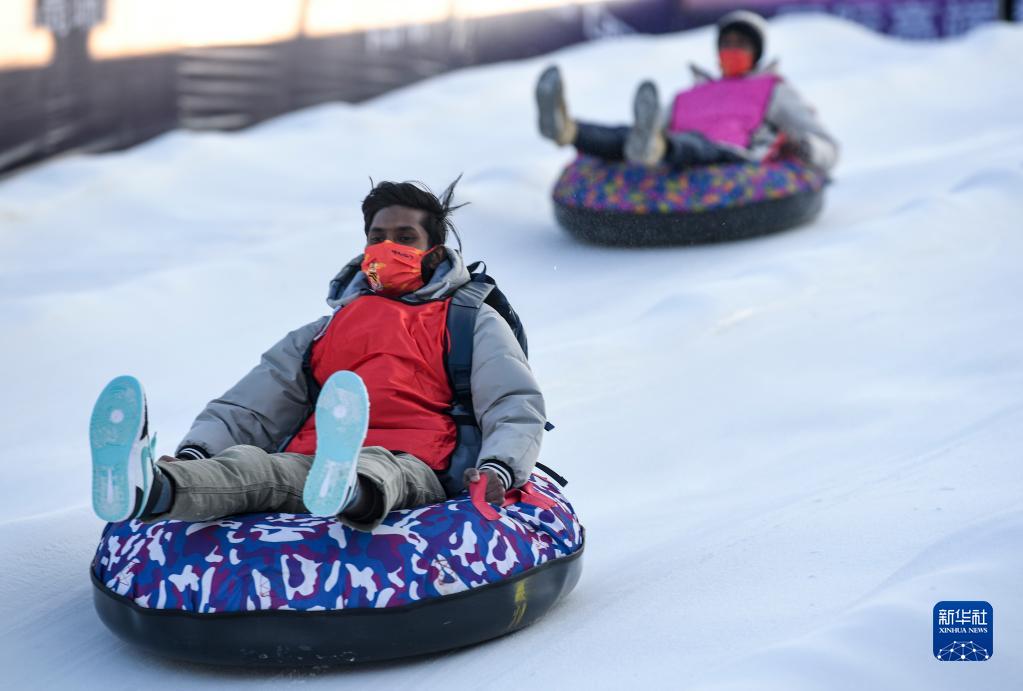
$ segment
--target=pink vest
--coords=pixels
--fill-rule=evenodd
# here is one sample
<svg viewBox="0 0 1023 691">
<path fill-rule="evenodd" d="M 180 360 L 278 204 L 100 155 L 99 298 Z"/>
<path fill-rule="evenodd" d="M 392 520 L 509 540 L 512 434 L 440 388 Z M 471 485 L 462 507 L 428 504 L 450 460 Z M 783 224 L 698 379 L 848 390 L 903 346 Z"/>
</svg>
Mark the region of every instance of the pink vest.
<svg viewBox="0 0 1023 691">
<path fill-rule="evenodd" d="M 676 95 L 669 127 L 671 132 L 692 131 L 699 132 L 712 141 L 747 148 L 750 144 L 752 135 L 763 122 L 775 86 L 780 79 L 777 75 L 760 75 L 752 77 L 725 79 L 706 82 Z"/>
</svg>

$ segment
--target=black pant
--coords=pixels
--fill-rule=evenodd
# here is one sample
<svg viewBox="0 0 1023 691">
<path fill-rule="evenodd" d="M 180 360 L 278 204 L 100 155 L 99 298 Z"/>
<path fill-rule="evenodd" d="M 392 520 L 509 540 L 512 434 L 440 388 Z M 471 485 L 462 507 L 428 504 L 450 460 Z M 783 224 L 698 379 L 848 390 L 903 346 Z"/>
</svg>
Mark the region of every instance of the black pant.
<svg viewBox="0 0 1023 691">
<path fill-rule="evenodd" d="M 733 152 L 717 145 L 698 132 L 665 132 L 667 146 L 663 161 L 673 168 L 679 168 L 717 163 L 737 162 L 743 159 Z M 610 161 L 624 161 L 624 147 L 626 138 L 630 130 L 628 126 L 608 126 L 577 121 L 577 134 L 573 144 L 579 152 Z"/>
</svg>

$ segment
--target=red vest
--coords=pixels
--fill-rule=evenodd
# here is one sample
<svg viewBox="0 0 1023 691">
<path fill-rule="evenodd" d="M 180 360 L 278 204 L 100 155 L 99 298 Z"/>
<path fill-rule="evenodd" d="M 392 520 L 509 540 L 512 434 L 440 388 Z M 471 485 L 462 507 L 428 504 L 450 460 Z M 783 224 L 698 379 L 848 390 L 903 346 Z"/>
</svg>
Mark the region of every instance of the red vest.
<svg viewBox="0 0 1023 691">
<path fill-rule="evenodd" d="M 445 470 L 456 445 L 456 427 L 449 413 L 453 397 L 444 361 L 446 349 L 448 300 L 412 305 L 383 297 L 368 295 L 357 298 L 336 313 L 323 336 L 314 343 L 311 358 L 312 375 L 321 386 L 332 373 L 343 370 L 353 371 L 364 380 L 370 399 L 369 429 L 364 444 L 412 454 L 436 470 Z M 316 444 L 315 416 L 311 415 L 285 451 L 313 455 Z"/>
</svg>

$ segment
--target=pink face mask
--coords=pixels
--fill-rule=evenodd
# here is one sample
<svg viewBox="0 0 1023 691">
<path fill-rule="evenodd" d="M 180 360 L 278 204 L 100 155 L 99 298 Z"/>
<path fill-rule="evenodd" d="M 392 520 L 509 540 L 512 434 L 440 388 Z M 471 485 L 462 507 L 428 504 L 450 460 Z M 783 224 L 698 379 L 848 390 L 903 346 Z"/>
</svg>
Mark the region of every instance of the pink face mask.
<svg viewBox="0 0 1023 691">
<path fill-rule="evenodd" d="M 395 297 L 412 292 L 423 286 L 422 261 L 427 251 L 398 244 L 388 240 L 368 246 L 365 250 L 361 268 L 365 274 L 371 289 L 382 295 Z"/>
</svg>

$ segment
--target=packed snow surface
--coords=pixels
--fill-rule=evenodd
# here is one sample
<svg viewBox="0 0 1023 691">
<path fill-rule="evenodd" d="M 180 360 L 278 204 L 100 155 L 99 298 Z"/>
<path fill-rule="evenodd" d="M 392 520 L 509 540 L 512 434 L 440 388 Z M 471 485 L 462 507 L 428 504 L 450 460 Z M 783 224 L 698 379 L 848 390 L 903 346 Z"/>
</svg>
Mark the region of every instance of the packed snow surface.
<svg viewBox="0 0 1023 691">
<path fill-rule="evenodd" d="M 688 83 L 686 61 L 712 62 L 710 29 L 664 37 L 629 37 L 576 47 L 545 58 L 462 71 L 356 106 L 327 104 L 239 134 L 171 134 L 125 153 L 59 159 L 0 181 L 0 371 L 4 385 L 0 434 L 7 440 L 0 508 L 0 661 L 5 687 L 135 689 L 275 686 L 417 688 L 1010 689 L 1023 679 L 1023 228 L 1023 93 L 1016 68 L 1023 50 L 1022 28 L 992 25 L 943 43 L 901 43 L 833 19 L 802 17 L 773 22 L 769 52 L 844 144 L 822 217 L 808 227 L 752 241 L 697 248 L 622 250 L 580 245 L 554 224 L 548 192 L 569 155 L 536 135 L 532 85 L 543 65 L 556 60 L 563 68 L 572 112 L 599 121 L 626 121 L 634 84 L 652 76 L 665 96 Z M 589 532 L 583 580 L 541 623 L 512 636 L 456 653 L 348 671 L 251 672 L 184 665 L 138 652 L 109 633 L 94 614 L 87 568 L 102 525 L 89 508 L 87 422 L 93 400 L 110 377 L 131 372 L 146 384 L 160 451 L 169 454 L 203 404 L 238 380 L 283 333 L 324 313 L 327 281 L 364 243 L 359 205 L 372 179 L 421 179 L 438 190 L 462 171 L 457 219 L 468 259 L 484 258 L 526 321 L 535 368 L 557 429 L 545 437 L 542 459 L 570 478 L 568 492 Z M 994 656 L 984 663 L 939 663 L 931 653 L 931 609 L 940 600 L 986 600 L 994 606 Z"/>
</svg>

